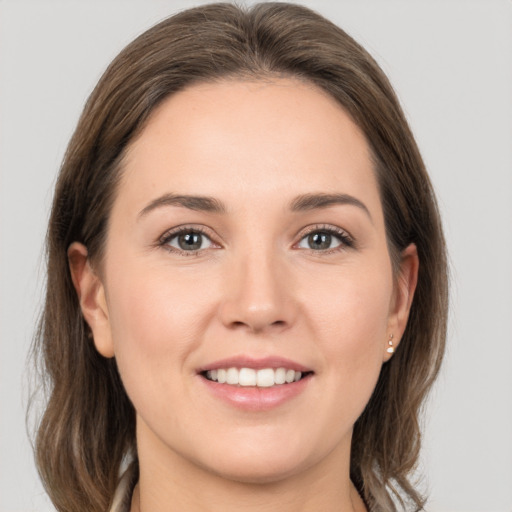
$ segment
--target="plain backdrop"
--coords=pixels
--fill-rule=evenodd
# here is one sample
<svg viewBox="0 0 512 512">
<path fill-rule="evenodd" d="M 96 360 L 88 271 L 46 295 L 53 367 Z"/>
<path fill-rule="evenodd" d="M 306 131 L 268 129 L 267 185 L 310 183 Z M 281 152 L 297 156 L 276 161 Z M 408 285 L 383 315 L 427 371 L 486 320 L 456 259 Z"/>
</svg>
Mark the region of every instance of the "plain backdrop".
<svg viewBox="0 0 512 512">
<path fill-rule="evenodd" d="M 394 84 L 417 138 L 436 189 L 443 213 L 452 266 L 452 304 L 446 364 L 427 408 L 422 464 L 425 485 L 430 491 L 429 512 L 512 512 L 512 2 L 505 0 L 412 0 L 306 1 L 300 2 L 321 12 L 349 32 L 375 56 Z M 85 100 L 109 61 L 135 36 L 165 16 L 199 2 L 151 0 L 100 1 L 96 0 L 0 0 L 0 471 L 0 512 L 48 512 L 53 510 L 38 480 L 25 427 L 25 410 L 31 370 L 26 361 L 44 285 L 43 242 L 54 181 L 64 151 Z"/>
</svg>

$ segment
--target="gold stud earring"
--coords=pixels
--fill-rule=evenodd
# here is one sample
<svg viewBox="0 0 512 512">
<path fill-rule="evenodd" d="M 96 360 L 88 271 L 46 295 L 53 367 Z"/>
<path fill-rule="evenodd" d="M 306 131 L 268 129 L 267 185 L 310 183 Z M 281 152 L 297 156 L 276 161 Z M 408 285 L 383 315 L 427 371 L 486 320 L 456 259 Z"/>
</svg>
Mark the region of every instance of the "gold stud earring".
<svg viewBox="0 0 512 512">
<path fill-rule="evenodd" d="M 389 345 L 387 349 L 387 353 L 389 354 L 393 354 L 395 350 L 393 346 L 393 334 L 390 334 L 389 340 L 388 341 L 388 345 Z"/>
</svg>

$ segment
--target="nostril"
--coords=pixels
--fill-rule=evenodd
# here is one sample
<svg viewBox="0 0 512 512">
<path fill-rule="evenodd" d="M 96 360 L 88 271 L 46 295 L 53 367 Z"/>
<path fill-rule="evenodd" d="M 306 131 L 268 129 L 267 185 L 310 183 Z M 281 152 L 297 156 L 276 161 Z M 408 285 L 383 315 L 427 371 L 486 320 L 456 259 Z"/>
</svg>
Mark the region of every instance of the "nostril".
<svg viewBox="0 0 512 512">
<path fill-rule="evenodd" d="M 257 331 L 264 330 L 267 325 L 270 327 L 282 327 L 286 326 L 286 321 L 282 320 L 278 320 L 267 324 L 264 323 L 266 322 L 260 322 L 261 326 L 255 322 L 232 321 L 231 326 L 233 328 L 238 328 L 247 327 L 252 330 Z"/>
</svg>

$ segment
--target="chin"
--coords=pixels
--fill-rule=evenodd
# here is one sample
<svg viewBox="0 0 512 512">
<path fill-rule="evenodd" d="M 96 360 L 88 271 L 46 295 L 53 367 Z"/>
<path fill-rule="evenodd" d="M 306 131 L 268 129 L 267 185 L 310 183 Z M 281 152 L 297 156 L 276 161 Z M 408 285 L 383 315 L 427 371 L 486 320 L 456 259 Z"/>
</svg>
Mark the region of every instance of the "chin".
<svg viewBox="0 0 512 512">
<path fill-rule="evenodd" d="M 211 472 L 215 473 L 222 478 L 234 482 L 257 485 L 277 483 L 293 476 L 293 475 L 302 471 L 305 463 L 294 460 L 250 460 L 239 459 L 235 461 L 224 460 L 221 466 L 206 468 Z"/>
<path fill-rule="evenodd" d="M 281 442 L 277 443 L 273 440 L 254 442 L 236 443 L 234 439 L 231 447 L 224 446 L 207 457 L 196 458 L 196 463 L 201 466 L 209 472 L 229 481 L 250 484 L 266 484 L 277 483 L 303 471 L 312 466 L 321 458 L 322 454 L 317 450 L 307 450 L 303 442 L 298 445 L 294 443 L 288 445 L 281 438 Z"/>
</svg>

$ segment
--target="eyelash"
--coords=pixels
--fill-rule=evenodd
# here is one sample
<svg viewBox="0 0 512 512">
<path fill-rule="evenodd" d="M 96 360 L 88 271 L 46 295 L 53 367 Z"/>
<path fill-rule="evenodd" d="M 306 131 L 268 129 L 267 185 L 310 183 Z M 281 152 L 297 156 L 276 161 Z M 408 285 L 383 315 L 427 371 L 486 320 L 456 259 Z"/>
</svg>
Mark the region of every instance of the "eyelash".
<svg viewBox="0 0 512 512">
<path fill-rule="evenodd" d="M 296 246 L 304 239 L 312 234 L 317 233 L 327 234 L 333 236 L 338 239 L 341 243 L 339 246 L 324 250 L 305 249 L 315 254 L 321 256 L 325 255 L 325 256 L 348 249 L 355 248 L 356 246 L 354 238 L 347 232 L 339 227 L 328 225 L 315 225 L 308 228 L 300 234 L 300 238 L 298 243 L 294 245 Z"/>
<path fill-rule="evenodd" d="M 180 226 L 172 229 L 163 234 L 160 238 L 158 244 L 160 246 L 172 253 L 187 257 L 191 256 L 195 256 L 205 249 L 202 249 L 186 251 L 170 246 L 169 243 L 175 238 L 183 234 L 199 234 L 209 239 L 213 245 L 217 245 L 212 240 L 212 238 L 204 228 L 200 226 L 190 225 Z"/>
<path fill-rule="evenodd" d="M 300 234 L 299 242 L 294 244 L 294 248 L 307 237 L 315 233 L 327 234 L 335 237 L 341 242 L 339 246 L 329 249 L 322 250 L 308 249 L 304 249 L 318 256 L 328 255 L 337 252 L 356 247 L 355 240 L 344 230 L 338 227 L 327 225 L 316 225 L 308 228 Z M 200 249 L 187 251 L 181 250 L 175 247 L 172 247 L 168 244 L 175 238 L 183 234 L 199 234 L 207 238 L 215 246 L 220 247 L 212 239 L 207 230 L 200 226 L 186 225 L 188 226 L 180 226 L 172 229 L 163 234 L 160 238 L 157 245 L 162 247 L 172 253 L 187 257 L 192 256 L 197 256 L 202 251 L 207 249 Z"/>
</svg>

